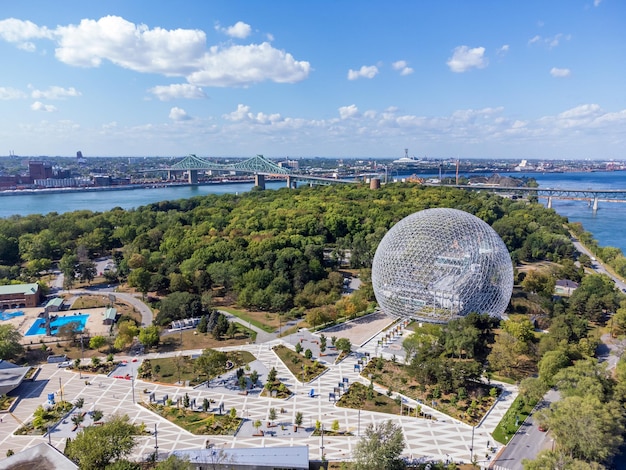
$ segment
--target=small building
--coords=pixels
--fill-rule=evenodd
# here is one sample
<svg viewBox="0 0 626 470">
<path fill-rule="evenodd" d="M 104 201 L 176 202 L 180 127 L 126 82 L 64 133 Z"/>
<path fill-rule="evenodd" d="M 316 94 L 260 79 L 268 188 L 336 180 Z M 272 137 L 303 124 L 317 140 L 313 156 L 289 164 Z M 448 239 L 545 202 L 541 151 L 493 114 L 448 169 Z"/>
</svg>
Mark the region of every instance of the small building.
<svg viewBox="0 0 626 470">
<path fill-rule="evenodd" d="M 300 470 L 309 470 L 309 446 L 293 446 L 291 447 L 269 447 L 247 448 L 228 448 L 218 449 L 214 448 L 181 450 L 174 450 L 172 454 L 188 461 L 197 470 L 208 468 L 226 470 L 277 470 L 281 469 Z"/>
<path fill-rule="evenodd" d="M 0 309 L 22 308 L 29 307 L 29 308 L 36 307 L 40 303 L 41 295 L 41 291 L 37 283 L 33 283 L 29 284 L 13 284 L 0 286 Z"/>
<path fill-rule="evenodd" d="M 57 297 L 51 299 L 46 303 L 45 307 L 48 311 L 49 312 L 57 312 L 63 309 L 63 302 L 64 302 L 63 298 Z"/>
<path fill-rule="evenodd" d="M 106 309 L 104 313 L 103 324 L 108 325 L 112 325 L 116 322 L 117 316 L 117 311 L 114 307 L 110 307 Z"/>
<path fill-rule="evenodd" d="M 21 452 L 16 453 L 10 457 L 0 460 L 0 469 L 20 469 L 33 468 L 39 470 L 77 470 L 80 468 L 61 452 L 47 443 L 40 443 Z"/>
<path fill-rule="evenodd" d="M 564 295 L 569 296 L 578 288 L 579 284 L 573 281 L 566 279 L 561 279 L 556 281 L 555 286 L 555 292 L 554 290 L 555 295 Z"/>
</svg>

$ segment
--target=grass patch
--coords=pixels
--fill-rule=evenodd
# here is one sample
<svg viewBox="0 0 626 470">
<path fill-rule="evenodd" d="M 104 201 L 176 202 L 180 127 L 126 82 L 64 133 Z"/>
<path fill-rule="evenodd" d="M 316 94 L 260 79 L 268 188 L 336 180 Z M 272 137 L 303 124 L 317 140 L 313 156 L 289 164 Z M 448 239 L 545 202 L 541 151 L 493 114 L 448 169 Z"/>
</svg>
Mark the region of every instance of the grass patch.
<svg viewBox="0 0 626 470">
<path fill-rule="evenodd" d="M 303 383 L 307 383 L 314 379 L 327 370 L 327 367 L 316 361 L 308 359 L 304 356 L 295 352 L 283 345 L 278 345 L 273 348 L 274 351 L 280 359 L 296 378 Z"/>
<path fill-rule="evenodd" d="M 219 309 L 227 312 L 269 333 L 273 333 L 278 327 L 278 318 L 277 314 L 271 314 L 267 312 L 251 312 L 235 309 L 228 307 L 220 307 Z"/>
<path fill-rule="evenodd" d="M 178 382 L 184 382 L 189 381 L 191 386 L 197 385 L 209 379 L 210 378 L 199 374 L 194 367 L 194 360 L 189 356 L 175 356 L 171 357 L 144 360 L 138 371 L 138 378 L 145 380 L 171 384 Z M 232 351 L 226 353 L 228 360 L 232 362 L 234 368 L 240 367 L 253 361 L 257 358 L 247 351 Z"/>
<path fill-rule="evenodd" d="M 372 381 L 385 387 L 408 397 L 428 404 L 435 409 L 452 417 L 471 425 L 476 425 L 491 407 L 495 401 L 499 389 L 485 384 L 468 380 L 464 383 L 461 392 L 458 388 L 453 392 L 445 393 L 438 384 L 427 385 L 419 383 L 412 374 L 408 366 L 379 358 L 371 360 L 363 370 L 361 376 L 369 378 L 370 376 Z"/>
<path fill-rule="evenodd" d="M 77 310 L 86 309 L 107 307 L 110 303 L 107 297 L 102 296 L 88 295 L 81 295 L 74 301 L 72 305 L 71 310 Z"/>
<path fill-rule="evenodd" d="M 497 381 L 513 385 L 517 383 L 515 379 L 508 377 L 495 374 L 491 374 L 491 379 Z"/>
<path fill-rule="evenodd" d="M 518 395 L 515 399 L 511 406 L 495 429 L 492 435 L 496 441 L 502 444 L 506 444 L 517 431 L 528 415 L 529 415 L 536 404 L 536 402 L 527 403 L 522 395 Z"/>
<path fill-rule="evenodd" d="M 199 411 L 193 411 L 188 409 L 154 404 L 145 404 L 144 402 L 143 406 L 187 431 L 197 435 L 233 435 L 239 427 L 242 420 L 240 418 L 234 417 L 229 413 L 222 415 Z"/>
</svg>

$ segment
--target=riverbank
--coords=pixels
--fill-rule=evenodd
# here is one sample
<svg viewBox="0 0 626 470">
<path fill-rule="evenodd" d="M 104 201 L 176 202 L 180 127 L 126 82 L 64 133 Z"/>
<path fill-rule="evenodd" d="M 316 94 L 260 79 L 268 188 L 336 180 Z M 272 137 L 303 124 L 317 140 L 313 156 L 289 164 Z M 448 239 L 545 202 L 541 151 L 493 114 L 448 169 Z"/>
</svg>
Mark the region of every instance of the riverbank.
<svg viewBox="0 0 626 470">
<path fill-rule="evenodd" d="M 110 191 L 123 191 L 143 189 L 153 189 L 175 187 L 185 187 L 211 185 L 230 184 L 242 184 L 253 183 L 255 179 L 239 179 L 233 180 L 227 179 L 197 182 L 197 184 L 193 184 L 186 182 L 139 183 L 126 185 L 100 186 L 67 187 L 59 188 L 28 188 L 20 189 L 0 190 L 0 196 L 18 196 L 38 194 L 55 194 Z M 272 181 L 280 180 L 284 182 L 284 179 L 273 179 Z"/>
</svg>

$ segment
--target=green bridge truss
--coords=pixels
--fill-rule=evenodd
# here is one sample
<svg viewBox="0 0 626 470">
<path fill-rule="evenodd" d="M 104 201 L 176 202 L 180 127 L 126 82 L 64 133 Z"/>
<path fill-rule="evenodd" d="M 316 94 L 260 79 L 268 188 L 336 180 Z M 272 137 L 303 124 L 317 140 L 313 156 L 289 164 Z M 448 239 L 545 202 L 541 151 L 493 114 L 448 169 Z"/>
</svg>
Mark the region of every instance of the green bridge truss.
<svg viewBox="0 0 626 470">
<path fill-rule="evenodd" d="M 231 164 L 219 164 L 208 161 L 192 154 L 168 168 L 168 170 L 176 171 L 199 170 L 214 170 L 235 171 L 258 174 L 275 175 L 290 175 L 292 172 L 273 163 L 261 155 L 257 155 L 244 161 Z"/>
</svg>

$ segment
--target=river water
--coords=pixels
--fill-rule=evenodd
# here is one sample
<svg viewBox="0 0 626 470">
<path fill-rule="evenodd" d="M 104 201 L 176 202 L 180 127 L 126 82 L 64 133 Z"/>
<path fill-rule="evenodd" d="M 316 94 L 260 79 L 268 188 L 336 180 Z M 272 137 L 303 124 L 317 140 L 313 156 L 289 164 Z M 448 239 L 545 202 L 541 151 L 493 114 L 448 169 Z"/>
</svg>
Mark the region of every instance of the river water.
<svg viewBox="0 0 626 470">
<path fill-rule="evenodd" d="M 15 214 L 23 215 L 54 212 L 61 213 L 83 209 L 101 212 L 117 207 L 129 209 L 160 201 L 181 199 L 210 194 L 242 193 L 250 190 L 254 185 L 250 183 L 216 184 L 196 186 L 183 186 L 96 192 L 77 192 L 46 194 L 42 193 L 5 196 L 0 197 L 0 218 L 5 218 Z M 586 230 L 590 231 L 602 246 L 616 246 L 626 253 L 626 203 L 600 202 L 600 208 L 595 214 L 585 201 L 567 201 L 554 199 L 553 207 L 558 213 L 567 217 L 571 221 L 581 222 Z M 574 189 L 626 189 L 626 172 L 609 172 L 557 173 L 516 173 L 511 176 L 527 176 L 535 178 L 541 187 L 554 187 Z M 266 184 L 267 189 L 278 189 L 286 186 L 286 182 L 270 182 Z"/>
</svg>

